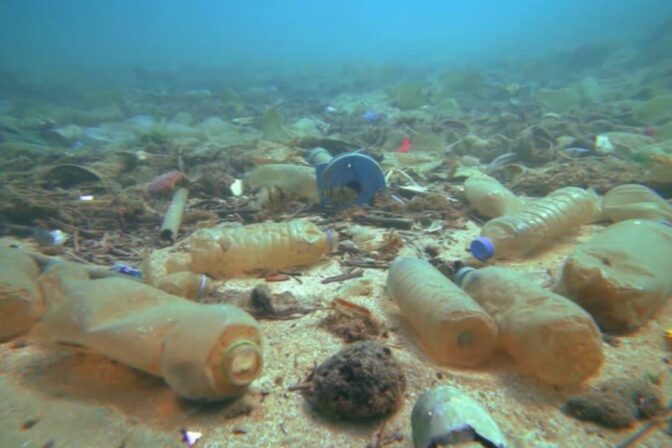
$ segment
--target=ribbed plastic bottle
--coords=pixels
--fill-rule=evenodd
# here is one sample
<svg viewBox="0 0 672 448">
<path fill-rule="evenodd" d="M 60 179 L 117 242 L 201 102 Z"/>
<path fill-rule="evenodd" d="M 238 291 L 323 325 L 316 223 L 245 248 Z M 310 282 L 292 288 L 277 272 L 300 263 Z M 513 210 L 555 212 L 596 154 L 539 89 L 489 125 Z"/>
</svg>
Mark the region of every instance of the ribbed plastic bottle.
<svg viewBox="0 0 672 448">
<path fill-rule="evenodd" d="M 504 268 L 487 267 L 482 269 L 462 268 L 456 275 L 456 282 L 495 320 L 499 333 L 498 344 L 511 355 L 522 369 L 549 383 L 556 385 L 578 384 L 597 372 L 603 360 L 601 335 L 591 316 L 582 308 L 568 299 L 534 284 L 522 274 Z"/>
<path fill-rule="evenodd" d="M 493 319 L 462 290 L 429 263 L 421 259 L 407 258 L 399 258 L 391 265 L 387 279 L 387 288 L 389 294 L 417 333 L 421 343 L 428 355 L 441 364 L 470 367 L 480 364 L 488 360 L 494 350 L 497 331 Z"/>
<path fill-rule="evenodd" d="M 324 255 L 335 249 L 336 237 L 332 230 L 324 231 L 310 221 L 302 220 L 295 220 L 282 223 L 267 223 L 255 224 L 233 228 L 229 227 L 218 227 L 196 230 L 189 239 L 191 259 L 191 271 L 199 273 L 203 273 L 215 278 L 229 277 L 261 270 L 278 270 L 313 265 Z"/>
<path fill-rule="evenodd" d="M 39 279 L 46 306 L 44 317 L 35 326 L 33 334 L 47 340 L 82 345 L 119 362 L 160 377 L 181 397 L 198 400 L 222 400 L 242 395 L 253 380 L 260 374 L 262 367 L 262 344 L 260 330 L 254 318 L 235 306 L 223 304 L 198 304 L 130 279 L 119 277 L 91 280 L 83 266 L 65 262 L 50 265 Z"/>
<path fill-rule="evenodd" d="M 627 220 L 612 225 L 576 247 L 563 266 L 562 274 L 555 288 L 558 293 L 570 298 L 587 310 L 605 331 L 631 331 L 637 329 L 653 316 L 665 304 L 672 293 L 672 225 L 649 220 Z"/>
<path fill-rule="evenodd" d="M 530 203 L 522 210 L 490 220 L 482 228 L 480 236 L 471 242 L 471 252 L 474 257 L 481 260 L 522 256 L 544 243 L 571 232 L 581 226 L 592 222 L 599 217 L 600 209 L 600 198 L 594 191 L 573 187 L 566 187 L 557 190 L 542 198 Z"/>
<path fill-rule="evenodd" d="M 469 177 L 464 183 L 465 194 L 470 205 L 478 214 L 489 218 L 493 218 L 519 211 L 523 208 L 524 202 L 498 181 L 491 177 L 484 174 Z"/>
</svg>

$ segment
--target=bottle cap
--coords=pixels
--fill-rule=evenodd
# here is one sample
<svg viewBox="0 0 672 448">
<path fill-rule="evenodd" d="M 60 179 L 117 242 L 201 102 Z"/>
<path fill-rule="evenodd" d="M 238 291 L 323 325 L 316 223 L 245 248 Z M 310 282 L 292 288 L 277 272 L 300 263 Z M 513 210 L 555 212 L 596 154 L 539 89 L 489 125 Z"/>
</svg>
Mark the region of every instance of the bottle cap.
<svg viewBox="0 0 672 448">
<path fill-rule="evenodd" d="M 473 256 L 479 260 L 484 261 L 490 258 L 494 255 L 495 249 L 493 242 L 487 237 L 479 236 L 472 241 L 470 246 L 470 250 Z"/>
<path fill-rule="evenodd" d="M 460 268 L 455 274 L 453 278 L 455 282 L 458 286 L 461 286 L 464 279 L 469 273 L 475 270 L 474 268 L 467 266 Z"/>
</svg>

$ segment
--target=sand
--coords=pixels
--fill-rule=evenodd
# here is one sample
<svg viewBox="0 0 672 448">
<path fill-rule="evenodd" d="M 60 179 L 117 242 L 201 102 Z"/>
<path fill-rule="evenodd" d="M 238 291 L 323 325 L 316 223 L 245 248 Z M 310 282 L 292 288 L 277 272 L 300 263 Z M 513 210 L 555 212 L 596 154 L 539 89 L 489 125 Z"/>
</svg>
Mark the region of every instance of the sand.
<svg viewBox="0 0 672 448">
<path fill-rule="evenodd" d="M 321 310 L 291 321 L 261 321 L 265 339 L 263 372 L 244 397 L 231 403 L 207 405 L 182 401 L 160 380 L 79 348 L 42 346 L 25 336 L 0 345 L 0 448 L 81 447 L 119 448 L 146 447 L 186 447 L 181 430 L 203 433 L 195 447 L 365 447 L 378 441 L 386 447 L 411 447 L 410 414 L 413 404 L 423 391 L 440 383 L 458 386 L 484 405 L 499 424 L 512 447 L 611 447 L 635 430 L 613 431 L 570 418 L 559 410 L 566 399 L 587 387 L 553 388 L 520 373 L 506 355 L 497 355 L 488 365 L 475 371 L 437 367 L 416 345 L 413 333 L 384 291 L 386 270 L 367 269 L 364 277 L 373 281 L 373 294 L 347 298 L 372 310 L 391 331 L 385 341 L 404 368 L 408 384 L 402 409 L 388 420 L 365 424 L 353 424 L 325 419 L 312 411 L 298 392 L 288 391 L 288 387 L 303 382 L 314 366 L 339 350 L 345 343 L 318 326 L 327 313 Z M 646 372 L 662 374 L 665 396 L 670 397 L 670 352 L 663 338 L 664 331 L 672 326 L 672 304 L 668 304 L 657 317 L 633 335 L 618 338 L 618 347 L 604 343 L 606 361 L 599 375 L 591 379 L 589 385 L 620 376 L 639 377 Z M 337 260 L 328 260 L 306 271 L 300 279 L 268 284 L 274 293 L 289 291 L 305 306 L 330 303 L 344 283 L 322 285 L 319 280 L 342 272 Z M 532 281 L 547 285 L 574 244 L 599 229 L 589 225 L 577 235 L 567 237 L 525 261 L 497 263 L 528 272 Z M 443 259 L 466 258 L 466 243 L 477 234 L 477 227 L 469 225 L 463 230 L 446 231 L 440 238 L 427 237 L 406 245 L 400 254 L 418 257 L 420 248 L 430 241 L 438 242 Z M 263 279 L 232 280 L 217 288 L 229 295 L 246 294 Z M 649 448 L 672 446 L 672 438 L 660 430 L 639 446 Z"/>
</svg>

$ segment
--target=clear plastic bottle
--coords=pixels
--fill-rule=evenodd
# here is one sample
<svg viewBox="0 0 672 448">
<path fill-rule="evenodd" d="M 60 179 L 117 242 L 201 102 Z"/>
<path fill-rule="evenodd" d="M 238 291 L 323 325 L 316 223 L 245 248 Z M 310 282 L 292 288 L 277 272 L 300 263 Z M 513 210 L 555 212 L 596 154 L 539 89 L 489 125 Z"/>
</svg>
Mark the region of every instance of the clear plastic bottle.
<svg viewBox="0 0 672 448">
<path fill-rule="evenodd" d="M 302 220 L 296 220 L 282 223 L 263 223 L 231 228 L 222 226 L 206 229 L 200 229 L 193 233 L 189 240 L 191 259 L 191 268 L 193 272 L 206 274 L 214 278 L 220 278 L 249 273 L 260 270 L 278 270 L 296 267 L 308 266 L 315 263 L 324 255 L 332 251 L 336 244 L 336 237 L 331 230 L 324 231 L 310 221 Z"/>
<path fill-rule="evenodd" d="M 489 218 L 493 218 L 519 211 L 523 208 L 524 202 L 498 181 L 491 177 L 484 174 L 469 177 L 464 183 L 465 194 L 470 205 L 478 214 Z"/>
<path fill-rule="evenodd" d="M 568 299 L 532 283 L 523 275 L 505 268 L 487 267 L 482 269 L 462 268 L 456 275 L 456 281 L 496 322 L 499 333 L 498 344 L 511 355 L 522 369 L 549 383 L 557 385 L 579 384 L 598 371 L 603 360 L 601 335 L 591 316 L 581 307 Z"/>
<path fill-rule="evenodd" d="M 600 198 L 594 191 L 573 187 L 566 187 L 557 190 L 542 198 L 530 203 L 522 210 L 490 220 L 483 226 L 480 236 L 471 242 L 471 252 L 478 260 L 486 260 L 493 257 L 498 258 L 521 256 L 529 252 L 543 243 L 570 232 L 585 224 L 591 223 L 599 217 L 600 209 Z"/>
<path fill-rule="evenodd" d="M 493 319 L 461 289 L 425 260 L 410 258 L 399 258 L 391 265 L 387 279 L 387 291 L 417 333 L 422 345 L 430 357 L 442 364 L 461 366 L 475 366 L 488 360 L 494 349 L 497 331 Z"/>
<path fill-rule="evenodd" d="M 672 226 L 649 220 L 627 220 L 612 225 L 576 247 L 563 266 L 562 274 L 555 288 L 558 293 L 570 298 L 587 310 L 604 330 L 611 331 L 631 331 L 640 327 L 664 305 L 672 292 Z"/>
<path fill-rule="evenodd" d="M 262 367 L 262 343 L 260 330 L 254 318 L 236 306 L 221 304 L 197 304 L 128 278 L 117 277 L 91 280 L 83 266 L 67 262 L 50 265 L 39 279 L 47 309 L 41 321 L 35 325 L 34 335 L 45 340 L 82 345 L 120 362 L 162 378 L 181 397 L 199 400 L 222 400 L 242 395 L 253 380 L 260 374 Z"/>
</svg>

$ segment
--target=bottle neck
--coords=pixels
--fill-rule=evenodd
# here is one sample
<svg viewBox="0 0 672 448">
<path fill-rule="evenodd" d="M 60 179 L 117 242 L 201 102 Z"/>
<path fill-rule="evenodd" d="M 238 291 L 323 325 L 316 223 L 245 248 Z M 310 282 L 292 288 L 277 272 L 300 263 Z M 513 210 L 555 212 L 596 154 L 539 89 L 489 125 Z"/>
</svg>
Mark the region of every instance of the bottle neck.
<svg viewBox="0 0 672 448">
<path fill-rule="evenodd" d="M 469 273 L 470 273 L 476 269 L 471 267 L 466 266 L 459 269 L 455 274 L 453 278 L 453 279 L 457 285 L 461 287 Z"/>
</svg>

